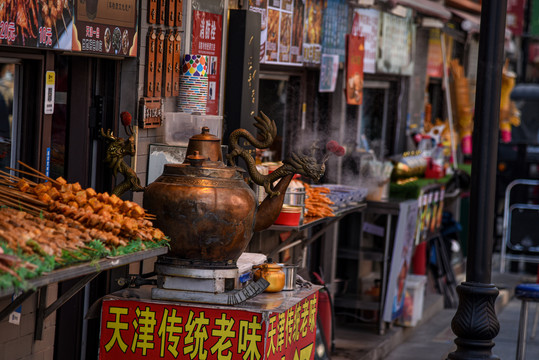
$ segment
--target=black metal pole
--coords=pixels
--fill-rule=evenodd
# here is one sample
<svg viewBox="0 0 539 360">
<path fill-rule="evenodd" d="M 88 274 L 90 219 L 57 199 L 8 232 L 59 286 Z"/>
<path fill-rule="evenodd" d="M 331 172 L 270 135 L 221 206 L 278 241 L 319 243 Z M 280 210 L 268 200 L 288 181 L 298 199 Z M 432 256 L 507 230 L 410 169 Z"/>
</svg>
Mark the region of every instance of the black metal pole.
<svg viewBox="0 0 539 360">
<path fill-rule="evenodd" d="M 469 239 L 467 260 L 466 281 L 457 287 L 459 298 L 459 305 L 451 325 L 456 336 L 455 342 L 458 350 L 448 355 L 448 359 L 499 359 L 490 352 L 495 343 L 491 340 L 499 333 L 499 324 L 495 312 L 494 303 L 499 291 L 491 282 L 491 276 L 493 241 L 493 230 L 497 149 L 499 122 L 501 79 L 503 60 L 507 0 L 490 0 L 482 3 L 480 32 L 473 136 Z"/>
</svg>

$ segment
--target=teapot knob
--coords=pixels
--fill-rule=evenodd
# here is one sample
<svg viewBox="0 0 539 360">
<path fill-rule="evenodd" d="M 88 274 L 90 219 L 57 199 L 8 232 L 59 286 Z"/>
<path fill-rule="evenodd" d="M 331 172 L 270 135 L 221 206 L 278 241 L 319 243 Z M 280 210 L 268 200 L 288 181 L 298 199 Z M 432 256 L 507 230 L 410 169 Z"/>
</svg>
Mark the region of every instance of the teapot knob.
<svg viewBox="0 0 539 360">
<path fill-rule="evenodd" d="M 200 152 L 195 150 L 193 154 L 188 156 L 187 155 L 187 160 L 188 160 L 191 166 L 201 167 L 204 163 L 206 159 L 201 155 L 198 153 Z"/>
</svg>

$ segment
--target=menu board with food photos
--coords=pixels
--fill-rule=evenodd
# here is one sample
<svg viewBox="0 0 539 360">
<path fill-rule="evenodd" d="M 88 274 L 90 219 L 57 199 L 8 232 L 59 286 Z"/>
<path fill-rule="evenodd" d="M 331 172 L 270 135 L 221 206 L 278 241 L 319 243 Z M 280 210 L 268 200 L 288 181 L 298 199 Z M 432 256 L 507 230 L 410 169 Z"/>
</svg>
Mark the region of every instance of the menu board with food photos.
<svg viewBox="0 0 539 360">
<path fill-rule="evenodd" d="M 71 50 L 72 26 L 74 20 L 73 7 L 73 0 L 61 0 L 50 2 L 43 2 L 38 0 L 14 1 L 8 1 L 2 0 L 0 3 L 0 44 L 5 45 L 13 45 L 34 48 L 54 48 L 58 49 Z"/>
<path fill-rule="evenodd" d="M 304 13 L 305 9 L 304 0 L 249 0 L 249 10 L 261 14 L 260 62 L 289 65 L 302 65 L 303 61 Z"/>
</svg>

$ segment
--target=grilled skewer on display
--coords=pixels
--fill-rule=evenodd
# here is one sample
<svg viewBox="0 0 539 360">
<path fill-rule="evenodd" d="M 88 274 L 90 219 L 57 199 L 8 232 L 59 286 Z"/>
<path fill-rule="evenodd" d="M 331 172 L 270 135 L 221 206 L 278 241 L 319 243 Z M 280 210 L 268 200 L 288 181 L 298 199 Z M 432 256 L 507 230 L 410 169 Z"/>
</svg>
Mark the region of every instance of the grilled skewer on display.
<svg viewBox="0 0 539 360">
<path fill-rule="evenodd" d="M 0 235 L 11 249 L 21 249 L 25 252 L 59 257 L 63 251 L 84 248 L 88 242 L 97 239 L 102 241 L 108 247 L 126 246 L 130 240 L 139 239 L 143 241 L 159 241 L 165 238 L 164 234 L 151 223 L 152 216 L 146 213 L 144 209 L 134 202 L 123 200 L 116 196 L 105 193 L 98 193 L 92 188 L 83 189 L 79 183 L 68 184 L 62 177 L 54 180 L 30 168 L 31 172 L 16 170 L 20 173 L 48 180 L 46 183 L 37 183 L 24 178 L 20 178 L 4 173 L 0 174 L 0 204 L 11 208 L 0 209 Z"/>
</svg>

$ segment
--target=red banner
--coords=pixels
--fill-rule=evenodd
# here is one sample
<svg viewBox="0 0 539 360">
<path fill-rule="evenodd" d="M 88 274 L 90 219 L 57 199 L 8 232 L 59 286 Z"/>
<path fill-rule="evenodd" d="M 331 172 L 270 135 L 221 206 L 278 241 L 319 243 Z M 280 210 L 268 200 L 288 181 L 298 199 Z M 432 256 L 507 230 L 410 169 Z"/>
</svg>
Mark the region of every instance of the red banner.
<svg viewBox="0 0 539 360">
<path fill-rule="evenodd" d="M 132 360 L 143 359 L 230 359 L 257 360 L 262 359 L 289 360 L 314 360 L 317 305 L 318 295 L 314 293 L 290 308 L 280 313 L 268 312 L 255 312 L 242 309 L 204 307 L 125 300 L 103 300 L 99 359 L 103 360 L 128 358 Z"/>
<path fill-rule="evenodd" d="M 523 24 L 524 10 L 525 0 L 507 0 L 507 10 L 506 25 L 511 31 L 515 36 L 521 36 L 523 29 Z"/>
<path fill-rule="evenodd" d="M 198 54 L 208 56 L 208 95 L 206 109 L 206 115 L 218 115 L 219 107 L 219 87 L 221 56 L 222 24 L 222 15 L 215 14 L 196 10 L 193 10 L 193 24 L 192 37 L 191 54 Z"/>
<path fill-rule="evenodd" d="M 364 72 L 363 71 L 365 49 L 364 48 L 364 37 L 355 36 L 351 35 L 347 35 L 346 38 L 347 44 L 346 71 L 346 87 L 347 103 L 351 105 L 362 105 Z"/>
</svg>

